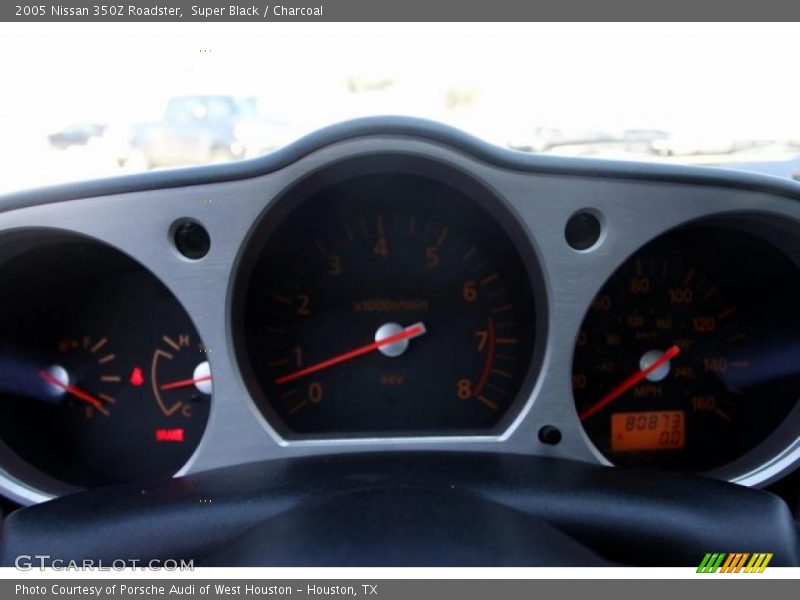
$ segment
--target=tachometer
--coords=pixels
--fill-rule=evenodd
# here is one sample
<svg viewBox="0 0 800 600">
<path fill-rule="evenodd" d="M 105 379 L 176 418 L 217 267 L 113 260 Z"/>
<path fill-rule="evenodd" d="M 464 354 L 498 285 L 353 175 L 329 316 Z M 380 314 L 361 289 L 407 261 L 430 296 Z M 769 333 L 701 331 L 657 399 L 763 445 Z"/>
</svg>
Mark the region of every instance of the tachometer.
<svg viewBox="0 0 800 600">
<path fill-rule="evenodd" d="M 316 188 L 308 182 L 289 192 L 259 226 L 246 256 L 244 278 L 236 304 L 241 320 L 236 330 L 243 368 L 260 408 L 286 435 L 429 435 L 491 430 L 516 411 L 516 401 L 532 373 L 537 310 L 531 274 L 534 269 L 523 235 L 501 202 L 477 183 L 444 167 L 444 179 L 406 171 L 412 163 L 407 158 L 388 162 L 360 161 L 357 167 L 342 164 L 316 177 Z M 394 164 L 403 165 L 398 173 L 387 169 Z"/>
<path fill-rule="evenodd" d="M 741 230 L 707 226 L 670 232 L 642 249 L 618 269 L 595 298 L 580 330 L 574 359 L 572 381 L 578 415 L 589 438 L 612 463 L 624 465 L 647 465 L 684 470 L 709 471 L 739 458 L 769 437 L 795 406 L 800 395 L 800 364 L 797 360 L 797 341 L 800 337 L 800 274 L 796 266 L 773 245 Z"/>
</svg>

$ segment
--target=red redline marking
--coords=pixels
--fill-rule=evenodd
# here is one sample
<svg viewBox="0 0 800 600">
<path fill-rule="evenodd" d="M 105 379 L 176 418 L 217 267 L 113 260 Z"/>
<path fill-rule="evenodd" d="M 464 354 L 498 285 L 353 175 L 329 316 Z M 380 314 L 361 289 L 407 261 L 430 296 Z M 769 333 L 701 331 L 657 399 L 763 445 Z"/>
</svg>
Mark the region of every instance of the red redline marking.
<svg viewBox="0 0 800 600">
<path fill-rule="evenodd" d="M 495 347 L 495 332 L 494 321 L 492 317 L 489 317 L 487 326 L 489 339 L 488 340 L 489 346 L 486 359 L 482 373 L 475 388 L 473 395 L 474 397 L 478 397 L 483 390 L 487 382 L 494 359 Z"/>
<path fill-rule="evenodd" d="M 212 380 L 212 376 L 209 375 L 198 378 L 190 379 L 186 379 L 173 382 L 159 386 L 159 389 L 163 391 L 184 387 L 188 387 L 196 383 L 198 383 Z"/>
<path fill-rule="evenodd" d="M 638 371 L 627 378 L 598 401 L 580 413 L 579 417 L 581 421 L 584 421 L 612 402 L 644 379 L 651 373 L 676 356 L 680 353 L 680 349 L 677 345 L 673 345 L 657 360 L 646 369 Z"/>
<path fill-rule="evenodd" d="M 398 333 L 378 341 L 360 347 L 283 376 L 279 377 L 275 380 L 275 384 L 279 385 L 290 382 L 319 371 L 353 359 L 378 349 L 384 346 L 400 341 L 413 338 L 426 333 L 425 326 L 421 323 L 417 323 L 406 328 L 402 331 Z"/>
</svg>

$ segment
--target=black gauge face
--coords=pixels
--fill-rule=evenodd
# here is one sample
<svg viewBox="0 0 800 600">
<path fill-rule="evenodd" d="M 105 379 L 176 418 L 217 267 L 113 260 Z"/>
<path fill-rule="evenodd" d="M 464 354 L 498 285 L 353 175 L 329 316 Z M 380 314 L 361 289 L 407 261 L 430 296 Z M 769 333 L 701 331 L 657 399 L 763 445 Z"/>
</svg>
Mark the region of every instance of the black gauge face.
<svg viewBox="0 0 800 600">
<path fill-rule="evenodd" d="M 516 408 L 515 403 L 530 371 L 534 344 L 535 312 L 531 282 L 519 251 L 497 219 L 479 202 L 451 186 L 417 175 L 365 174 L 328 185 L 298 199 L 290 193 L 291 210 L 269 230 L 256 234 L 251 251 L 257 255 L 243 289 L 243 326 L 240 330 L 244 367 L 262 411 L 286 435 L 441 435 L 491 430 Z"/>
<path fill-rule="evenodd" d="M 43 244 L 8 261 L 0 269 L 3 290 L 0 313 L 0 437 L 7 447 L 26 463 L 56 479 L 73 485 L 86 486 L 172 475 L 186 463 L 198 445 L 208 417 L 211 394 L 210 374 L 203 345 L 182 307 L 161 283 L 131 260 L 105 246 L 82 240 Z"/>
<path fill-rule="evenodd" d="M 665 235 L 641 250 L 619 268 L 595 298 L 581 328 L 575 353 L 572 380 L 577 409 L 585 431 L 599 450 L 614 464 L 652 466 L 679 470 L 708 471 L 738 459 L 769 437 L 795 406 L 800 396 L 800 367 L 797 350 L 800 337 L 800 273 L 785 255 L 762 239 L 739 230 L 707 226 L 680 230 Z"/>
</svg>

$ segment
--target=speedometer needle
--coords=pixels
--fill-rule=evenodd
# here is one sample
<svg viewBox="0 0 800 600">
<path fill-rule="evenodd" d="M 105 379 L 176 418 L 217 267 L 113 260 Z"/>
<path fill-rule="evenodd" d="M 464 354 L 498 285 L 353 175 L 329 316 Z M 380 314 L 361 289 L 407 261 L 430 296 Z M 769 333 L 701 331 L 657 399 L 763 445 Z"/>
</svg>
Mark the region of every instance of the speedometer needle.
<svg viewBox="0 0 800 600">
<path fill-rule="evenodd" d="M 582 411 L 579 416 L 580 420 L 584 421 L 612 402 L 620 396 L 639 383 L 651 373 L 679 354 L 681 349 L 676 345 L 673 345 L 667 350 L 655 361 L 647 367 L 638 371 L 627 378 L 605 395 L 598 401 Z"/>
<path fill-rule="evenodd" d="M 305 376 L 350 360 L 371 352 L 388 345 L 420 336 L 426 333 L 426 329 L 423 323 L 417 323 L 403 329 L 398 333 L 328 359 L 283 376 L 279 377 L 274 381 L 276 385 L 287 383 L 296 380 Z"/>
<path fill-rule="evenodd" d="M 52 385 L 61 388 L 74 396 L 90 404 L 99 411 L 107 416 L 108 416 L 108 412 L 100 401 L 88 393 L 72 385 L 63 383 L 46 371 L 43 370 L 39 372 L 40 378 Z"/>
</svg>

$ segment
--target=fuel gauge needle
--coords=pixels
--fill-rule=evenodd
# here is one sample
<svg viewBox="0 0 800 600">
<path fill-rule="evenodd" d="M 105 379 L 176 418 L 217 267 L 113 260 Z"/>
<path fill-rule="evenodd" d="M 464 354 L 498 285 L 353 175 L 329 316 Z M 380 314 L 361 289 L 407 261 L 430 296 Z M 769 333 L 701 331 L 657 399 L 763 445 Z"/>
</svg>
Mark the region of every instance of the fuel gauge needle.
<svg viewBox="0 0 800 600">
<path fill-rule="evenodd" d="M 668 349 L 656 360 L 646 368 L 638 371 L 627 378 L 605 395 L 598 401 L 581 412 L 579 416 L 580 420 L 584 421 L 618 398 L 633 387 L 637 385 L 651 373 L 675 357 L 680 353 L 680 349 L 677 345 L 673 345 Z"/>
<path fill-rule="evenodd" d="M 109 417 L 109 413 L 100 401 L 88 393 L 72 385 L 66 384 L 60 381 L 47 372 L 43 370 L 38 373 L 41 379 L 54 386 L 62 389 L 76 397 L 90 404 L 100 412 Z"/>
</svg>

